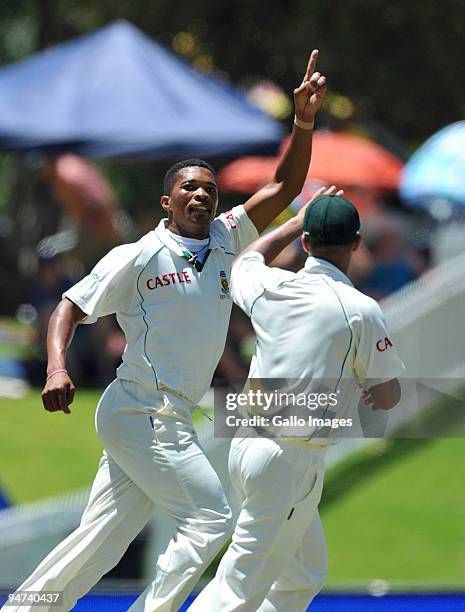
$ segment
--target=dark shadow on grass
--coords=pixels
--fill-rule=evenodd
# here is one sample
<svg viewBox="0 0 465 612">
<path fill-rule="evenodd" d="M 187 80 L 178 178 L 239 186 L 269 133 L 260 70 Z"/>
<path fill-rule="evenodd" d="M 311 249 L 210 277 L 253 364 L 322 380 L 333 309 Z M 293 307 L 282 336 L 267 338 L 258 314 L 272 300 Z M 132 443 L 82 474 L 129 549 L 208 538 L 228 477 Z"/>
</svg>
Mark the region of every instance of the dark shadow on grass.
<svg viewBox="0 0 465 612">
<path fill-rule="evenodd" d="M 336 466 L 329 471 L 326 477 L 322 499 L 319 505 L 320 509 L 326 509 L 332 504 L 339 501 L 356 488 L 374 477 L 378 477 L 381 471 L 389 467 L 411 455 L 424 449 L 432 443 L 434 439 L 412 438 L 402 438 L 380 441 L 378 448 L 368 449 L 361 452 L 345 461 L 340 466 Z"/>
<path fill-rule="evenodd" d="M 464 403 L 462 399 L 456 400 L 448 398 L 441 401 L 416 419 L 401 427 L 396 433 L 397 437 L 381 440 L 373 448 L 364 450 L 349 458 L 341 464 L 329 470 L 326 476 L 323 494 L 319 509 L 326 509 L 332 504 L 341 500 L 350 492 L 373 477 L 377 477 L 383 469 L 387 468 L 415 453 L 423 450 L 432 444 L 437 438 L 464 437 L 465 416 Z"/>
</svg>

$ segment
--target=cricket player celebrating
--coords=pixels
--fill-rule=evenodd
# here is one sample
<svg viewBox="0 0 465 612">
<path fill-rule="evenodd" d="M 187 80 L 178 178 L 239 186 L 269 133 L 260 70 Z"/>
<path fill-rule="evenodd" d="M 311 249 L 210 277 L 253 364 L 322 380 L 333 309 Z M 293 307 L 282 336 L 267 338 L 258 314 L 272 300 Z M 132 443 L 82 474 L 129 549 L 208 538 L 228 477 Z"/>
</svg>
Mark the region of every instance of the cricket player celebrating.
<svg viewBox="0 0 465 612">
<path fill-rule="evenodd" d="M 291 140 L 272 181 L 247 201 L 215 219 L 218 197 L 214 170 L 202 160 L 188 160 L 174 166 L 167 172 L 161 204 L 169 217 L 136 243 L 119 246 L 106 255 L 89 275 L 65 293 L 50 320 L 48 336 L 48 377 L 42 394 L 45 410 L 69 412 L 75 389 L 66 367 L 66 351 L 77 323 L 92 323 L 98 318 L 114 312 L 128 342 L 115 380 L 105 391 L 97 408 L 96 427 L 105 449 L 80 526 L 47 556 L 17 591 L 63 591 L 63 610 L 67 610 L 119 561 L 128 546 L 148 520 L 155 505 L 159 505 L 176 521 L 177 533 L 159 557 L 154 580 L 130 608 L 133 612 L 177 611 L 208 564 L 225 541 L 231 529 L 231 513 L 217 475 L 204 454 L 192 426 L 192 412 L 209 387 L 215 369 L 224 348 L 231 307 L 229 285 L 232 260 L 300 193 L 309 167 L 314 116 L 323 102 L 327 79 L 315 71 L 318 51 L 312 53 L 301 85 L 294 90 L 295 118 Z M 7 607 L 11 610 L 30 610 L 30 606 Z"/>
<path fill-rule="evenodd" d="M 256 348 L 249 374 L 250 379 L 305 379 L 315 381 L 334 381 L 334 393 L 343 388 L 337 411 L 338 416 L 344 415 L 361 382 L 367 386 L 373 408 L 387 410 L 398 404 L 401 390 L 396 377 L 403 371 L 403 365 L 390 341 L 381 310 L 376 302 L 355 289 L 346 275 L 352 254 L 360 245 L 358 212 L 351 203 L 332 187 L 324 192 L 320 190 L 314 200 L 294 218 L 251 244 L 235 263 L 232 272 L 232 291 L 234 300 L 251 319 L 257 338 Z M 321 588 L 326 574 L 326 548 L 317 508 L 322 491 L 325 449 L 334 439 L 312 435 L 305 439 L 259 437 L 249 429 L 249 437 L 233 438 L 229 459 L 230 477 L 242 505 L 231 543 L 223 558 L 215 576 L 190 607 L 191 612 L 303 612 Z M 303 269 L 296 273 L 268 267 L 268 263 L 299 235 L 309 256 Z"/>
</svg>

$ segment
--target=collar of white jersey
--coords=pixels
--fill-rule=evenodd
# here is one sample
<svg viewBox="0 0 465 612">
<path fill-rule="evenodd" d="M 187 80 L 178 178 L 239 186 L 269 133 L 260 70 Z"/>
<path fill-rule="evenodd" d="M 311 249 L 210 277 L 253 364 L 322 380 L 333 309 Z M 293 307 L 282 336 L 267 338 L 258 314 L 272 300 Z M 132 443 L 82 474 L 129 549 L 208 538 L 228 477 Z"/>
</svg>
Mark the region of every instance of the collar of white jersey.
<svg viewBox="0 0 465 612">
<path fill-rule="evenodd" d="M 159 239 L 164 245 L 177 254 L 182 257 L 183 255 L 183 251 L 181 245 L 173 238 L 170 235 L 167 231 L 166 226 L 168 219 L 163 218 L 155 229 L 155 233 Z M 209 248 L 211 250 L 220 248 L 224 249 L 227 247 L 220 242 L 219 241 L 215 231 L 211 231 L 210 235 L 210 239 Z M 211 226 L 211 230 L 213 229 Z"/>
<path fill-rule="evenodd" d="M 304 269 L 305 272 L 313 274 L 325 274 L 336 280 L 344 283 L 352 287 L 353 285 L 349 278 L 338 267 L 326 260 L 317 257 L 309 256 L 305 264 Z"/>
</svg>

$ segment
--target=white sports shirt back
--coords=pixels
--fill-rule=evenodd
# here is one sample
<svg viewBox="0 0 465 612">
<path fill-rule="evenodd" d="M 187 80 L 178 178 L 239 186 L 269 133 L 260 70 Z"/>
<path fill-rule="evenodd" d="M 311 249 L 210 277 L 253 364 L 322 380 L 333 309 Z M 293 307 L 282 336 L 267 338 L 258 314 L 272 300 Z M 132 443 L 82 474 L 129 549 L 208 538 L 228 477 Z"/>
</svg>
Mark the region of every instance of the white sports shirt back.
<svg viewBox="0 0 465 612">
<path fill-rule="evenodd" d="M 342 395 L 337 407 L 337 417 L 344 417 L 360 395 L 359 384 L 372 386 L 397 377 L 403 372 L 404 367 L 389 337 L 383 314 L 377 302 L 355 289 L 346 275 L 328 261 L 312 257 L 308 258 L 304 268 L 296 273 L 266 266 L 262 255 L 257 252 L 249 252 L 238 259 L 232 270 L 232 298 L 251 319 L 257 338 L 255 353 L 251 364 L 249 377 L 263 379 L 305 379 L 315 381 L 330 381 L 334 391 L 340 390 Z"/>
</svg>

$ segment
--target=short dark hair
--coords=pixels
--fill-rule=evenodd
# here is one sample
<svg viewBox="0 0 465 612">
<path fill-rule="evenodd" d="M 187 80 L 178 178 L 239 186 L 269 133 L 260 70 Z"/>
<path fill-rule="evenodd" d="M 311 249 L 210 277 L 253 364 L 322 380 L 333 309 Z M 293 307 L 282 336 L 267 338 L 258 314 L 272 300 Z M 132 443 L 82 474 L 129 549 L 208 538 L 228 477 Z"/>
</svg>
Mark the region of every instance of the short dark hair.
<svg viewBox="0 0 465 612">
<path fill-rule="evenodd" d="M 169 168 L 165 175 L 163 189 L 164 187 L 164 195 L 171 195 L 172 190 L 177 178 L 179 171 L 185 168 L 194 167 L 202 167 L 208 169 L 216 178 L 215 172 L 211 165 L 204 160 L 192 158 L 194 159 L 190 159 L 184 160 L 175 164 Z"/>
</svg>

